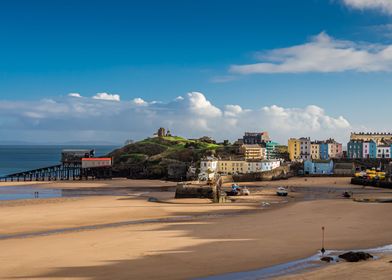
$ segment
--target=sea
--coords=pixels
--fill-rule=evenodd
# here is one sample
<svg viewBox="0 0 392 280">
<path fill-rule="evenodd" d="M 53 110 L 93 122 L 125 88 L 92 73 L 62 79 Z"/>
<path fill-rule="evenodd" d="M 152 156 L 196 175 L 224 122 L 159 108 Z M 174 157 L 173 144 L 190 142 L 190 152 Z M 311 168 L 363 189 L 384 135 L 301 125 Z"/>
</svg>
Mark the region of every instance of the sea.
<svg viewBox="0 0 392 280">
<path fill-rule="evenodd" d="M 117 148 L 119 148 L 118 146 L 80 145 L 0 145 L 0 177 L 10 174 L 34 169 L 59 164 L 61 157 L 61 151 L 64 149 L 95 149 L 95 156 L 103 156 Z"/>
</svg>

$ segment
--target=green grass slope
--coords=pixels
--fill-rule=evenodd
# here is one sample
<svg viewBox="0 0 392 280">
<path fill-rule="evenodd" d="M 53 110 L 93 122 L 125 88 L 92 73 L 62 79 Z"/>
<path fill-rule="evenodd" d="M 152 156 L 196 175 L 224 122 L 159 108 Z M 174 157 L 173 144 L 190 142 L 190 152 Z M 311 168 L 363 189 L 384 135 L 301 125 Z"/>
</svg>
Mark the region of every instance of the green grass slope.
<svg viewBox="0 0 392 280">
<path fill-rule="evenodd" d="M 138 142 L 130 144 L 114 151 L 109 154 L 114 160 L 114 172 L 120 176 L 125 176 L 131 178 L 158 178 L 179 179 L 185 177 L 187 169 L 191 163 L 197 164 L 203 156 L 214 154 L 220 150 L 225 150 L 225 146 L 199 140 L 192 140 L 180 137 L 172 136 L 157 138 L 148 138 Z"/>
</svg>

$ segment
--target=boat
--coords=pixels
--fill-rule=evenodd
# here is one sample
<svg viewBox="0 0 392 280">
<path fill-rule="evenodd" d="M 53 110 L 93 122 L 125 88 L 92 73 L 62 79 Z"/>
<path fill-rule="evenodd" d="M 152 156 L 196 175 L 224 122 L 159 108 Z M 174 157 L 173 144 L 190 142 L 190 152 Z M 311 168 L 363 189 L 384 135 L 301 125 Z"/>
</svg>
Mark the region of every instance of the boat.
<svg viewBox="0 0 392 280">
<path fill-rule="evenodd" d="M 288 192 L 286 188 L 282 187 L 278 187 L 276 194 L 279 196 L 287 196 L 288 194 Z"/>
</svg>

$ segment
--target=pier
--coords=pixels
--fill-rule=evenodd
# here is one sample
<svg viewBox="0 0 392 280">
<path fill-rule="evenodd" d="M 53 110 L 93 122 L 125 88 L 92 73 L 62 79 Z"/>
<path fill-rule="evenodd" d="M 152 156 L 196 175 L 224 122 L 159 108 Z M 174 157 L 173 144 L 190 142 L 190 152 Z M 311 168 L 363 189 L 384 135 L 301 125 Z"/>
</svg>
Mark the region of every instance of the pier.
<svg viewBox="0 0 392 280">
<path fill-rule="evenodd" d="M 45 181 L 68 180 L 74 180 L 81 179 L 82 171 L 81 164 L 60 164 L 26 171 L 25 171 L 7 175 L 3 177 L 0 177 L 0 181 L 8 182 L 7 181 L 13 182 L 16 181 Z"/>
<path fill-rule="evenodd" d="M 0 182 L 38 181 L 49 181 L 66 180 L 111 179 L 112 177 L 112 158 L 94 158 L 94 150 L 63 150 L 61 156 L 61 163 L 56 165 L 19 172 L 0 177 Z"/>
</svg>

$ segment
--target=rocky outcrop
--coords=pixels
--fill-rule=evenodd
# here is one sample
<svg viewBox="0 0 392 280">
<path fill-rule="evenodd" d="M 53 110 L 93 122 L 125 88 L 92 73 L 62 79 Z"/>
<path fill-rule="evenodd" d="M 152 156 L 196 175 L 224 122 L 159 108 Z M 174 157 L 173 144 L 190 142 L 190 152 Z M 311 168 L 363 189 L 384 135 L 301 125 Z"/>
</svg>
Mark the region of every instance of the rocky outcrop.
<svg viewBox="0 0 392 280">
<path fill-rule="evenodd" d="M 348 262 L 356 262 L 364 260 L 372 259 L 374 257 L 370 254 L 365 252 L 353 252 L 351 251 L 338 256 L 340 258 Z"/>
<path fill-rule="evenodd" d="M 320 259 L 321 261 L 330 263 L 331 262 L 334 260 L 332 257 L 326 256 L 324 257 L 323 257 Z"/>
</svg>

